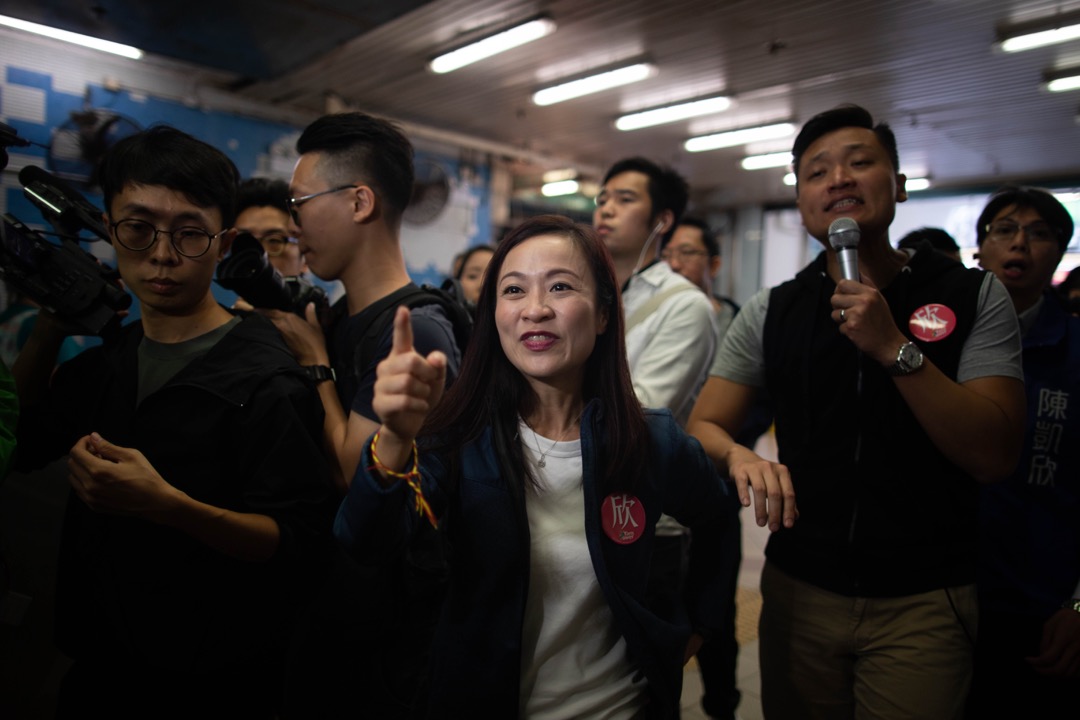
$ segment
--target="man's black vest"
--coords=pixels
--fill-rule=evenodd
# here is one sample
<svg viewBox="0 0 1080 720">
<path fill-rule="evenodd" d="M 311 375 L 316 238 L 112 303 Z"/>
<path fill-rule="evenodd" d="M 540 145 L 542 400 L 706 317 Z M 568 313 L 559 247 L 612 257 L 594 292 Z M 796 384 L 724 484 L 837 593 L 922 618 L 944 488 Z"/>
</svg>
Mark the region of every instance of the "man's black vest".
<svg viewBox="0 0 1080 720">
<path fill-rule="evenodd" d="M 899 596 L 975 581 L 977 482 L 946 459 L 933 445 L 901 397 L 886 369 L 863 355 L 840 332 L 830 315 L 835 283 L 827 276 L 824 252 L 794 278 L 771 291 L 763 338 L 766 385 L 775 407 L 779 460 L 790 469 L 800 516 L 793 527 L 771 535 L 765 556 L 784 572 L 826 590 L 850 596 Z M 938 369 L 955 381 L 962 348 L 976 318 L 979 292 L 985 276 L 926 248 L 917 252 L 883 292 L 898 328 L 917 344 Z M 956 316 L 950 332 L 932 342 L 917 338 L 908 323 L 915 313 L 924 318 L 949 317 L 934 304 L 945 306 Z"/>
</svg>

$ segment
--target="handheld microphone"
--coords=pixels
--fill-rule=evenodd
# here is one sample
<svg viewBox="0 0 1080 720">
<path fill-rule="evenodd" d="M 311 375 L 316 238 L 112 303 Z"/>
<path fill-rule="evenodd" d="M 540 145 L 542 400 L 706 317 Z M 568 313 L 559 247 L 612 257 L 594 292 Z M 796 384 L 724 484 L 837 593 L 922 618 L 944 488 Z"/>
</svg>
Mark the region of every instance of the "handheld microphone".
<svg viewBox="0 0 1080 720">
<path fill-rule="evenodd" d="M 88 230 L 103 240 L 109 241 L 109 235 L 101 220 L 101 211 L 86 199 L 83 195 L 63 181 L 37 166 L 30 165 L 21 169 L 18 176 L 20 182 L 24 187 L 24 193 L 42 212 L 45 217 L 61 233 L 76 237 L 82 229 Z"/>
<path fill-rule="evenodd" d="M 832 222 L 828 230 L 828 239 L 831 246 L 836 252 L 840 265 L 842 277 L 849 280 L 860 281 L 860 274 L 858 269 L 857 248 L 861 235 L 859 226 L 853 219 L 846 217 L 841 217 Z"/>
</svg>

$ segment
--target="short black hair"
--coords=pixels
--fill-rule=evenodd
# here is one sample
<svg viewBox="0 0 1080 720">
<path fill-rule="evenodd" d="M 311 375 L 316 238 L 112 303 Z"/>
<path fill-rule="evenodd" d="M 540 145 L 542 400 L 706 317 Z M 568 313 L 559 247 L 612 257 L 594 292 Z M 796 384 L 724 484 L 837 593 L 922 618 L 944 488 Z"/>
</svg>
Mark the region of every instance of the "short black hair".
<svg viewBox="0 0 1080 720">
<path fill-rule="evenodd" d="M 103 193 L 106 209 L 111 212 L 111 201 L 129 184 L 162 186 L 181 193 L 194 204 L 202 208 L 216 208 L 220 210 L 224 228 L 230 228 L 235 221 L 240 174 L 234 163 L 218 149 L 182 131 L 167 125 L 156 125 L 118 141 L 106 154 L 98 168 L 97 179 Z"/>
<path fill-rule="evenodd" d="M 288 213 L 290 208 L 289 201 L 291 196 L 288 183 L 281 179 L 261 178 L 251 178 L 240 182 L 237 209 L 238 215 L 248 208 L 255 207 L 271 207 Z"/>
<path fill-rule="evenodd" d="M 680 226 L 687 226 L 696 228 L 700 230 L 703 242 L 709 258 L 719 257 L 721 253 L 719 243 L 715 233 L 707 223 L 700 218 L 693 216 L 686 216 L 677 223 L 676 230 Z M 666 247 L 670 242 L 671 238 L 669 236 L 664 242 L 662 247 Z"/>
<path fill-rule="evenodd" d="M 795 140 L 792 151 L 794 172 L 797 179 L 803 154 L 816 140 L 827 134 L 840 129 L 851 127 L 863 128 L 872 130 L 890 157 L 895 172 L 899 173 L 899 159 L 895 135 L 887 123 L 881 122 L 875 125 L 871 113 L 858 105 L 844 104 L 818 114 L 804 124 Z"/>
<path fill-rule="evenodd" d="M 326 115 L 316 120 L 303 131 L 295 146 L 299 154 L 322 153 L 328 158 L 325 168 L 321 167 L 322 177 L 332 184 L 340 184 L 362 181 L 371 186 L 386 208 L 386 220 L 393 225 L 400 220 L 411 198 L 414 181 L 414 150 L 409 140 L 399 128 L 390 122 L 358 111 Z"/>
<path fill-rule="evenodd" d="M 637 156 L 618 161 L 608 171 L 601 182 L 605 186 L 610 179 L 625 172 L 638 172 L 648 176 L 648 192 L 650 197 L 652 213 L 650 220 L 654 219 L 663 211 L 670 210 L 674 217 L 674 223 L 664 237 L 663 242 L 670 238 L 685 211 L 689 198 L 689 185 L 683 176 L 670 168 L 661 166 L 643 157 Z"/>
<path fill-rule="evenodd" d="M 987 235 L 987 227 L 1002 210 L 1014 205 L 1020 208 L 1029 208 L 1034 210 L 1057 232 L 1060 251 L 1064 252 L 1074 232 L 1074 223 L 1067 209 L 1049 191 L 1034 187 L 1010 185 L 999 189 L 992 194 L 977 221 L 976 234 L 977 244 L 981 246 Z"/>
<path fill-rule="evenodd" d="M 954 238 L 944 229 L 932 227 L 921 227 L 906 234 L 897 244 L 898 249 L 915 249 L 924 241 L 928 241 L 934 249 L 944 253 L 959 253 L 959 247 Z"/>
</svg>

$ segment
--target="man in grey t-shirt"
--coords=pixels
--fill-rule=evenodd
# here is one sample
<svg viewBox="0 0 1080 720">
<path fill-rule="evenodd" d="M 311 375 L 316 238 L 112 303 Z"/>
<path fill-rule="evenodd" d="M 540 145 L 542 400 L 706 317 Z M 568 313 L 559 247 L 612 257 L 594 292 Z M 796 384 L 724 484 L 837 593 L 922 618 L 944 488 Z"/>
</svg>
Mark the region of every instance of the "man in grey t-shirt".
<svg viewBox="0 0 1080 720">
<path fill-rule="evenodd" d="M 763 710 L 772 719 L 831 715 L 891 717 L 958 717 L 971 678 L 971 644 L 976 622 L 974 595 L 975 483 L 1000 481 L 1017 461 L 1024 416 L 1018 333 L 999 283 L 928 251 L 912 255 L 892 247 L 888 236 L 897 203 L 907 199 L 893 132 L 860 107 L 847 105 L 819 114 L 804 126 L 793 146 L 798 208 L 807 231 L 826 246 L 825 252 L 793 280 L 753 298 L 734 320 L 687 427 L 735 482 L 744 507 L 754 503 L 758 523 L 772 529 L 762 576 L 763 609 L 760 630 Z M 767 389 L 775 409 L 780 463 L 769 462 L 731 440 L 759 387 Z M 830 225 L 841 216 L 855 220 L 862 234 L 857 253 L 860 280 L 843 278 L 837 254 L 827 243 Z"/>
</svg>

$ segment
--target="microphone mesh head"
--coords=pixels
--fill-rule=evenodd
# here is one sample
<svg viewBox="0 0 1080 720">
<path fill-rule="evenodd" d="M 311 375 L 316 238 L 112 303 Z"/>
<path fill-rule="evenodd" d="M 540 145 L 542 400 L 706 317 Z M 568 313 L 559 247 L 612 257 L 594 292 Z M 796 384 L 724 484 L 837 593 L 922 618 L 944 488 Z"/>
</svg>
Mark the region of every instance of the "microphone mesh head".
<svg viewBox="0 0 1080 720">
<path fill-rule="evenodd" d="M 834 249 L 854 248 L 858 245 L 861 233 L 857 222 L 850 218 L 846 217 L 842 217 L 833 221 L 830 225 L 828 231 L 829 242 Z"/>
</svg>

